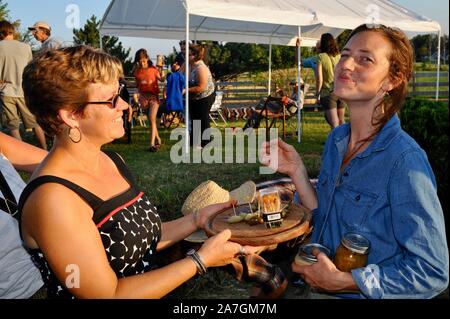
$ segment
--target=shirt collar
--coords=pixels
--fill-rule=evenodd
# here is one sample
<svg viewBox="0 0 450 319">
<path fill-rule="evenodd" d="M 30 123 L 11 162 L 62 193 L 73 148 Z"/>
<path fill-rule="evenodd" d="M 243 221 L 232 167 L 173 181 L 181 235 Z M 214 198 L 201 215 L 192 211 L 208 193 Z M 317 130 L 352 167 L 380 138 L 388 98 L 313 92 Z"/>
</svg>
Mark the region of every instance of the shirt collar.
<svg viewBox="0 0 450 319">
<path fill-rule="evenodd" d="M 399 134 L 401 130 L 400 121 L 397 114 L 394 114 L 386 123 L 366 150 L 356 156 L 359 157 L 364 157 L 368 156 L 373 152 L 377 152 L 382 151 L 388 147 L 395 137 Z M 344 127 L 335 134 L 334 138 L 334 142 L 338 149 L 342 149 L 346 150 L 349 138 L 350 132 L 350 125 L 348 122 Z"/>
</svg>

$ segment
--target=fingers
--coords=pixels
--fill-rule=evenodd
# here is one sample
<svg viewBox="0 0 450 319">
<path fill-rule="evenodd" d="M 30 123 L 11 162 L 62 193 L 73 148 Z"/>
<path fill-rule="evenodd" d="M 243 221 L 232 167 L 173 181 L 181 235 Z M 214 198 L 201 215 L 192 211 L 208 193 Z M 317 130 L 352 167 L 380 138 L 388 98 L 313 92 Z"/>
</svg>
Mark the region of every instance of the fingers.
<svg viewBox="0 0 450 319">
<path fill-rule="evenodd" d="M 314 251 L 313 250 L 313 254 L 316 256 L 318 263 L 323 263 L 328 264 L 330 263 L 334 265 L 329 258 L 325 253 L 319 251 L 318 253 Z"/>
<path fill-rule="evenodd" d="M 228 241 L 231 236 L 231 231 L 228 229 L 226 229 L 222 231 L 215 236 L 217 239 L 218 240 L 225 243 L 227 241 Z"/>
</svg>

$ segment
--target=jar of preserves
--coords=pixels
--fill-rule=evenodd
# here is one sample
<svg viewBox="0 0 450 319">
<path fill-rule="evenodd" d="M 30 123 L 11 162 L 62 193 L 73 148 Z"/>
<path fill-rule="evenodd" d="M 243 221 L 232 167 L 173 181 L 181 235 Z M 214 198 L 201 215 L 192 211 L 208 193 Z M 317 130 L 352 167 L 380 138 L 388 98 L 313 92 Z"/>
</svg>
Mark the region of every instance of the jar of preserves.
<svg viewBox="0 0 450 319">
<path fill-rule="evenodd" d="M 343 237 L 339 246 L 336 251 L 335 260 L 334 262 L 337 268 L 338 269 L 344 272 L 349 272 L 353 269 L 364 267 L 367 265 L 369 249 L 370 249 L 370 243 L 368 239 L 361 235 L 356 233 L 346 233 Z"/>
<path fill-rule="evenodd" d="M 303 245 L 299 248 L 299 252 L 296 255 L 294 260 L 296 264 L 301 266 L 310 265 L 314 264 L 317 260 L 316 256 L 312 253 L 315 251 L 319 251 L 325 253 L 329 258 L 330 254 L 330 250 L 326 247 L 316 243 L 310 243 L 308 244 Z"/>
</svg>

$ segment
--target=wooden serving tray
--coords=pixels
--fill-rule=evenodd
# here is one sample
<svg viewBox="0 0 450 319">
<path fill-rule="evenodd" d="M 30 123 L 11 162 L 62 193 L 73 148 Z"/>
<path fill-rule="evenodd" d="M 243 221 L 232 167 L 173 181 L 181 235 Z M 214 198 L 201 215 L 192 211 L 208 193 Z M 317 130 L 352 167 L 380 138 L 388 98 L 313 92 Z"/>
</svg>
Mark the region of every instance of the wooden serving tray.
<svg viewBox="0 0 450 319">
<path fill-rule="evenodd" d="M 289 207 L 289 212 L 284 218 L 281 226 L 277 228 L 268 229 L 264 224 L 252 225 L 242 222 L 231 224 L 227 222 L 227 219 L 234 214 L 233 209 L 231 208 L 213 215 L 207 222 L 205 227 L 205 231 L 208 236 L 212 236 L 226 229 L 230 229 L 232 233 L 230 241 L 236 242 L 242 245 L 260 246 L 276 244 L 290 240 L 310 232 L 312 228 L 310 226 L 311 216 L 311 212 L 302 206 L 291 204 Z"/>
</svg>

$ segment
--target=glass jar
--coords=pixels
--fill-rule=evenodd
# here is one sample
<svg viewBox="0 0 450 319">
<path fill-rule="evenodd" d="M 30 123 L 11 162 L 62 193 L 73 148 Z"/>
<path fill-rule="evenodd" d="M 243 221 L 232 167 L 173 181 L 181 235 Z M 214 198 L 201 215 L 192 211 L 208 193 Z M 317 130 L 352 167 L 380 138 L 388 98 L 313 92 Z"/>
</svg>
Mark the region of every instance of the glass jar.
<svg viewBox="0 0 450 319">
<path fill-rule="evenodd" d="M 313 253 L 316 249 L 317 250 L 324 253 L 329 257 L 330 255 L 330 250 L 326 247 L 316 243 L 310 243 L 308 244 L 303 245 L 299 248 L 299 252 L 296 255 L 294 260 L 297 265 L 302 266 L 311 265 L 318 261 L 316 257 Z"/>
<path fill-rule="evenodd" d="M 343 237 L 339 246 L 337 249 L 334 262 L 337 268 L 341 271 L 345 272 L 349 272 L 353 269 L 364 267 L 367 265 L 369 249 L 370 249 L 370 243 L 368 239 L 361 235 L 356 233 L 346 233 Z"/>
</svg>

